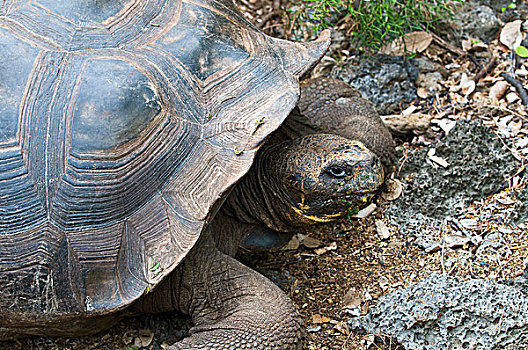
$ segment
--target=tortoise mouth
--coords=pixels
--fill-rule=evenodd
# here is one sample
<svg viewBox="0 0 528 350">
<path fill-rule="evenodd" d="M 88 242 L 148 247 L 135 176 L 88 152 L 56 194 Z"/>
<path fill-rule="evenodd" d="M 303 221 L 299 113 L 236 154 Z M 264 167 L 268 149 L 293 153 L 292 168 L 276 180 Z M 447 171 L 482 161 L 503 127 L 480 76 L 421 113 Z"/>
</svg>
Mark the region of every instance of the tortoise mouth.
<svg viewBox="0 0 528 350">
<path fill-rule="evenodd" d="M 295 208 L 295 211 L 306 218 L 316 222 L 329 222 L 340 218 L 348 214 L 348 215 L 355 214 L 372 202 L 372 199 L 379 193 L 378 189 L 374 191 L 365 190 L 360 192 L 356 192 L 352 194 L 347 194 L 342 196 L 334 197 L 314 203 L 309 206 L 303 206 L 300 208 Z"/>
</svg>

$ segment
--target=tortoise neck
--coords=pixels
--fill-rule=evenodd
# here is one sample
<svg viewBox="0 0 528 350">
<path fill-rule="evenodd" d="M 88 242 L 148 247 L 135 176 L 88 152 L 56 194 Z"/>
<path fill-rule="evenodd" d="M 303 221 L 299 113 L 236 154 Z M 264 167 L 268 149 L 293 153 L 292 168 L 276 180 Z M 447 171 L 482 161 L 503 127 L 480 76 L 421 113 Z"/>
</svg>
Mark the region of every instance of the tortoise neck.
<svg viewBox="0 0 528 350">
<path fill-rule="evenodd" d="M 259 152 L 249 172 L 236 186 L 226 200 L 222 208 L 224 214 L 234 218 L 240 222 L 253 225 L 262 223 L 273 230 L 281 232 L 290 232 L 298 230 L 297 226 L 290 224 L 298 221 L 290 216 L 297 215 L 293 209 L 293 204 L 290 197 L 282 185 L 284 181 L 271 169 L 279 166 L 276 159 L 280 159 L 277 147 L 267 147 Z"/>
</svg>

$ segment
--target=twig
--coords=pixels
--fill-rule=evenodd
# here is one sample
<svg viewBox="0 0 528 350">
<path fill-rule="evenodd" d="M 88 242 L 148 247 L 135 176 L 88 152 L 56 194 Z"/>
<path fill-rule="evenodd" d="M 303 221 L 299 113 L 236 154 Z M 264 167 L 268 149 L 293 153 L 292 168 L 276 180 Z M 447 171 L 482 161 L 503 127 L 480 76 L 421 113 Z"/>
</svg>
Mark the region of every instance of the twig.
<svg viewBox="0 0 528 350">
<path fill-rule="evenodd" d="M 461 57 L 465 56 L 468 54 L 467 53 L 460 49 L 450 44 L 445 41 L 440 37 L 437 35 L 433 33 L 431 33 L 434 41 L 439 45 L 443 47 Z"/>
<path fill-rule="evenodd" d="M 467 57 L 473 62 L 477 69 L 481 70 L 483 68 L 481 63 L 477 60 L 475 56 L 467 52 L 465 56 Z"/>
<path fill-rule="evenodd" d="M 507 145 L 503 138 L 499 135 L 497 131 L 493 130 L 492 132 L 494 133 L 501 142 L 506 149 L 511 153 L 513 157 L 519 160 L 518 157 L 519 156 L 517 152 L 513 149 Z"/>
<path fill-rule="evenodd" d="M 500 76 L 504 78 L 507 82 L 514 86 L 517 91 L 518 92 L 521 99 L 523 105 L 528 106 L 528 93 L 526 90 L 523 86 L 521 82 L 509 75 L 505 73 L 501 73 Z"/>
<path fill-rule="evenodd" d="M 485 67 L 481 68 L 474 77 L 473 80 L 477 83 L 488 74 L 492 71 L 496 63 L 495 57 L 492 57 Z"/>
<path fill-rule="evenodd" d="M 504 315 L 502 312 L 501 315 L 497 329 L 497 331 L 496 335 L 499 335 L 501 331 L 503 321 L 503 317 Z"/>
<path fill-rule="evenodd" d="M 445 245 L 446 247 L 445 237 L 444 237 L 442 245 L 441 254 L 441 262 L 442 274 L 445 275 L 445 266 L 444 262 L 445 254 Z"/>
</svg>

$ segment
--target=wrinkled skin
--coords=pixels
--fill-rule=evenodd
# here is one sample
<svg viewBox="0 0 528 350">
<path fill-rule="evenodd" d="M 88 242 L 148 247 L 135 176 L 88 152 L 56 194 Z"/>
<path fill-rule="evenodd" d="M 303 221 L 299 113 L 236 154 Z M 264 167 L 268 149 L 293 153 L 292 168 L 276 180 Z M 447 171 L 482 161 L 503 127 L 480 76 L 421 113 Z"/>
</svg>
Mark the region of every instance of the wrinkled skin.
<svg viewBox="0 0 528 350">
<path fill-rule="evenodd" d="M 187 260 L 154 295 L 157 300 L 144 300 L 142 310 L 153 311 L 153 305 L 170 305 L 158 311 L 168 311 L 174 306 L 191 315 L 195 326 L 190 337 L 171 348 L 178 349 L 241 348 L 241 344 L 248 344 L 248 349 L 302 349 L 302 327 L 299 315 L 286 295 L 270 281 L 231 258 L 244 238 L 248 236 L 255 238 L 257 248 L 277 247 L 287 242 L 292 233 L 306 230 L 309 226 L 334 220 L 346 214 L 347 210 L 363 208 L 382 185 L 384 177 L 383 168 L 390 169 L 394 148 L 390 134 L 381 121 L 373 105 L 348 87 L 331 80 L 323 79 L 302 85 L 300 108 L 305 106 L 307 96 L 314 98 L 313 91 L 318 89 L 322 93 L 316 98 L 314 108 L 320 115 L 292 113 L 285 123 L 272 137 L 259 153 L 250 171 L 233 190 L 210 225 L 206 236 Z M 369 151 L 363 143 L 376 153 Z"/>
<path fill-rule="evenodd" d="M 254 224 L 263 223 L 272 230 L 283 232 L 296 232 L 314 224 L 328 222 L 343 216 L 349 209 L 363 206 L 378 189 L 383 181 L 383 169 L 377 157 L 358 141 L 352 141 L 333 134 L 313 134 L 296 139 L 283 142 L 267 148 L 259 155 L 253 168 L 236 188 L 223 207 L 223 211 L 230 212 L 241 221 Z"/>
<path fill-rule="evenodd" d="M 318 223 L 331 221 L 344 215 L 350 206 L 361 206 L 379 189 L 383 181 L 383 169 L 377 157 L 359 142 L 328 134 L 313 134 L 266 147 L 258 156 L 251 170 L 234 189 L 211 224 L 204 238 L 186 260 L 156 292 L 144 298 L 135 306 L 135 310 L 142 312 L 170 311 L 175 308 L 191 315 L 195 327 L 191 331 L 191 336 L 174 345 L 170 349 L 240 349 L 242 344 L 249 344 L 249 349 L 301 349 L 302 325 L 297 312 L 286 295 L 270 281 L 232 258 L 244 236 L 256 226 L 263 225 L 274 231 L 296 232 Z"/>
</svg>

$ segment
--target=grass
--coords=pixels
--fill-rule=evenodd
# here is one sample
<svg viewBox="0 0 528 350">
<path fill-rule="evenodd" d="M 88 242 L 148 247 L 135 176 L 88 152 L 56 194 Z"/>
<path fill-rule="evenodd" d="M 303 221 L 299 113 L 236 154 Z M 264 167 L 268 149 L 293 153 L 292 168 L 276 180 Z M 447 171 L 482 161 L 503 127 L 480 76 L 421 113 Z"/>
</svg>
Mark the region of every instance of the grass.
<svg viewBox="0 0 528 350">
<path fill-rule="evenodd" d="M 353 40 L 354 45 L 358 50 L 370 53 L 375 53 L 384 44 L 411 32 L 419 30 L 434 31 L 435 25 L 444 20 L 453 16 L 457 5 L 461 4 L 465 0 L 333 0 L 304 0 L 296 1 L 289 11 L 289 18 L 295 18 L 298 25 L 309 31 L 311 35 L 315 36 L 323 29 L 332 27 L 338 24 L 346 23 L 348 27 L 347 32 Z M 295 22 L 290 25 L 295 26 Z"/>
</svg>

